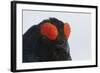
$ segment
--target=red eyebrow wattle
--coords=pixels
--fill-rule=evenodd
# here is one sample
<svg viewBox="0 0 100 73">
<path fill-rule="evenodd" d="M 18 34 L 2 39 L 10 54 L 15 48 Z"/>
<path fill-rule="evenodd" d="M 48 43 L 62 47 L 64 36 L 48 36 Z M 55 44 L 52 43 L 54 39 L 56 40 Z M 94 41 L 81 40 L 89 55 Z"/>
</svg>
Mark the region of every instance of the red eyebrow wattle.
<svg viewBox="0 0 100 73">
<path fill-rule="evenodd" d="M 46 23 L 45 23 L 40 26 L 40 30 L 41 34 L 47 37 L 51 40 L 55 40 L 57 38 L 58 32 L 56 26 L 55 26 L 52 24 L 48 22 Z"/>
<path fill-rule="evenodd" d="M 64 23 L 64 34 L 68 40 L 70 33 L 71 29 L 69 24 L 68 23 Z"/>
</svg>

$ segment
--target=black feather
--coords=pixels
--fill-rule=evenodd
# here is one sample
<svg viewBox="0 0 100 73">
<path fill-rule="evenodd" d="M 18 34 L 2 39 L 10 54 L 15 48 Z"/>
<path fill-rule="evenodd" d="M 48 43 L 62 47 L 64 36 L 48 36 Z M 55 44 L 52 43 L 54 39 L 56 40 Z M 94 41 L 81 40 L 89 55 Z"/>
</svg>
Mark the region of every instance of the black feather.
<svg viewBox="0 0 100 73">
<path fill-rule="evenodd" d="M 23 36 L 23 62 L 40 62 L 44 61 L 42 62 L 47 61 L 61 61 L 68 60 L 72 60 L 70 54 L 70 50 L 67 45 L 68 43 L 67 39 L 64 38 L 63 27 L 64 26 L 63 22 L 55 18 L 52 18 L 45 20 L 40 23 L 37 25 L 31 27 Z M 52 40 L 54 41 L 48 39 L 47 37 L 41 35 L 40 31 L 39 27 L 40 29 L 40 25 L 41 25 L 46 22 L 49 22 L 55 25 L 57 28 L 59 32 L 59 34 L 56 40 Z M 61 47 L 57 47 L 57 45 L 59 46 L 63 46 Z"/>
</svg>

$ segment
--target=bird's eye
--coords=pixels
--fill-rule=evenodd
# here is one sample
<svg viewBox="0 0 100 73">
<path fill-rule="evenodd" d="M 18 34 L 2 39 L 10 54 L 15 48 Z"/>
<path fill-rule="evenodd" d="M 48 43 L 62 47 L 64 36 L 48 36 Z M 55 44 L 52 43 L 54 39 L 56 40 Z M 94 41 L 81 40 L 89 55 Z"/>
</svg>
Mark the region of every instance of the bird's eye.
<svg viewBox="0 0 100 73">
<path fill-rule="evenodd" d="M 71 29 L 69 24 L 68 23 L 64 23 L 64 34 L 67 39 L 69 38 L 70 33 Z"/>
<path fill-rule="evenodd" d="M 55 26 L 52 24 L 48 22 L 43 24 L 40 26 L 40 31 L 42 35 L 48 37 L 48 39 L 53 40 L 55 40 L 57 38 L 58 32 L 56 26 Z"/>
</svg>

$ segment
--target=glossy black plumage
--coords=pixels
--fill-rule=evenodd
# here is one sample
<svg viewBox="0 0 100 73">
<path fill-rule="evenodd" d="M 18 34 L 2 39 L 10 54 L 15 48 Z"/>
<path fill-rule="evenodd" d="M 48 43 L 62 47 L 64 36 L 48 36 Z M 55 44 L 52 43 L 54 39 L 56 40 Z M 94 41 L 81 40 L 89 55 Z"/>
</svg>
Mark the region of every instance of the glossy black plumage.
<svg viewBox="0 0 100 73">
<path fill-rule="evenodd" d="M 70 55 L 70 51 L 68 43 L 68 41 L 64 36 L 63 30 L 64 26 L 63 22 L 55 18 L 49 18 L 51 19 L 44 20 L 40 23 L 37 25 L 32 26 L 23 36 L 23 62 L 37 62 L 52 61 L 59 61 L 72 60 Z M 50 40 L 46 37 L 42 35 L 41 36 L 40 29 L 40 25 L 41 25 L 46 22 L 49 22 L 55 25 L 56 26 L 59 33 L 59 35 L 58 35 L 56 40 Z"/>
</svg>

